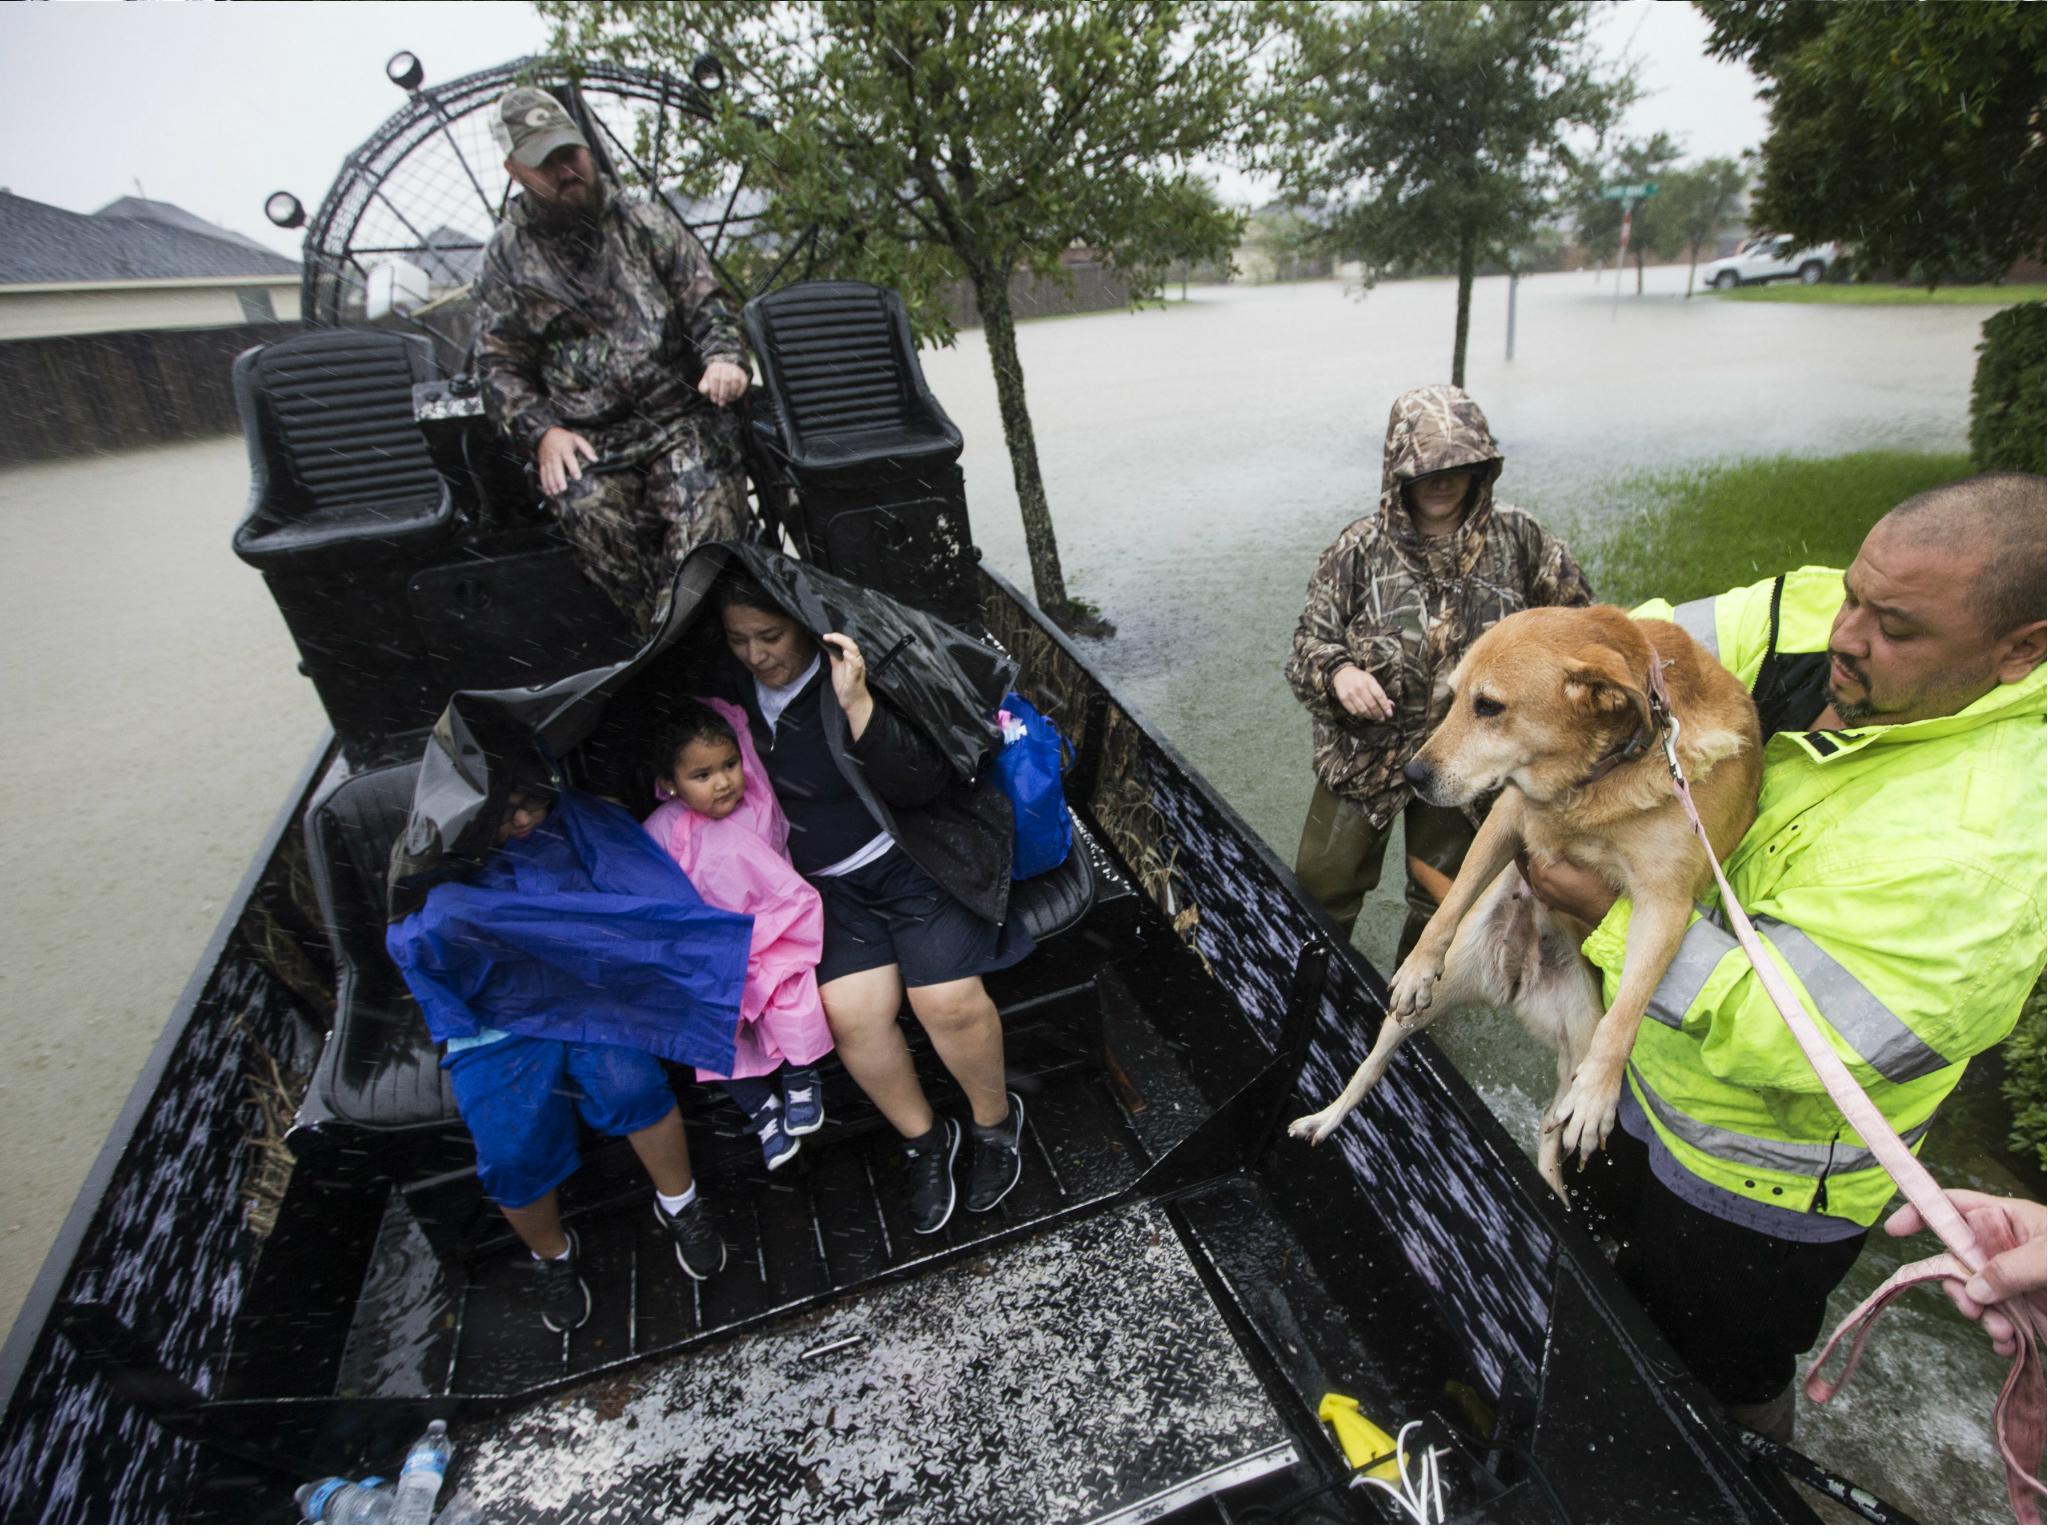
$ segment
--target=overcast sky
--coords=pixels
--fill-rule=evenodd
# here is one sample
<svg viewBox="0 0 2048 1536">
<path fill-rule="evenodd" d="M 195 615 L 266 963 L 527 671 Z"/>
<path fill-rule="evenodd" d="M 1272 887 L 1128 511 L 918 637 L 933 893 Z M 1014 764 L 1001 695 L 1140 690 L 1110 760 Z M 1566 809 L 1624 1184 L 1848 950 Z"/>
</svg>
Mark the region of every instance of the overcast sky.
<svg viewBox="0 0 2048 1536">
<path fill-rule="evenodd" d="M 315 208 L 344 157 L 403 101 L 383 76 L 383 61 L 400 48 L 421 56 L 431 81 L 443 81 L 544 47 L 547 30 L 528 5 L 508 3 L 312 3 L 233 5 L 59 0 L 0 9 L 0 188 L 84 213 L 138 190 L 297 255 L 299 237 L 275 230 L 260 213 L 266 194 L 284 188 Z M 1762 139 L 1765 117 L 1748 70 L 1703 58 L 1704 23 L 1691 5 L 1626 0 L 1602 9 L 1598 33 L 1611 55 L 1635 57 L 1644 95 L 1623 127 L 1627 135 L 1672 132 L 1692 156 L 1735 155 Z M 1258 191 L 1226 176 L 1226 196 Z"/>
</svg>

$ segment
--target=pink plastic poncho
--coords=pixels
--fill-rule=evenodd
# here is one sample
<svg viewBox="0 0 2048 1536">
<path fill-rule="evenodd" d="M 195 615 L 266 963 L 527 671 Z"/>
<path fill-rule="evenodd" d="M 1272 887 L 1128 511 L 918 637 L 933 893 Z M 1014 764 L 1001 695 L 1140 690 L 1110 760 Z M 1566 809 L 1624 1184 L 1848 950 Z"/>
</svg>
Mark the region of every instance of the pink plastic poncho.
<svg viewBox="0 0 2048 1536">
<path fill-rule="evenodd" d="M 813 973 L 822 952 L 822 899 L 794 869 L 787 856 L 788 825 L 753 744 L 744 711 L 720 699 L 702 699 L 734 728 L 746 778 L 740 803 L 723 819 L 706 818 L 656 786 L 664 801 L 644 822 L 645 829 L 686 873 L 705 902 L 754 919 L 731 1078 L 767 1077 L 785 1062 L 804 1065 L 830 1054 L 833 1044 Z M 716 1080 L 721 1074 L 698 1068 L 699 1079 Z"/>
</svg>

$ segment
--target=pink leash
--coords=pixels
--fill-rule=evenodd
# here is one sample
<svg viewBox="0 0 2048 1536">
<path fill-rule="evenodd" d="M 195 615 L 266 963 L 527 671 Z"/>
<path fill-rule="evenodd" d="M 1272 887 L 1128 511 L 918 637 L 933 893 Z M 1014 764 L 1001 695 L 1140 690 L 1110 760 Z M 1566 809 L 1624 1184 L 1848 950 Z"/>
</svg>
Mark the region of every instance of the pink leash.
<svg viewBox="0 0 2048 1536">
<path fill-rule="evenodd" d="M 1948 1279 L 1966 1281 L 1989 1260 L 1976 1231 L 1884 1117 L 1827 1042 L 1760 941 L 1729 884 L 1694 805 L 1677 753 L 1680 722 L 1671 710 L 1663 681 L 1663 663 L 1653 650 L 1649 693 L 1653 709 L 1663 720 L 1662 745 L 1678 798 L 1706 854 L 1722 895 L 1726 917 L 1764 989 L 1784 1019 L 1819 1080 L 1856 1133 L 1949 1251 L 1905 1266 L 1850 1314 L 1809 1369 L 1804 1387 L 1810 1400 L 1824 1404 L 1848 1381 L 1879 1313 L 1902 1292 L 1917 1284 Z M 2016 1348 L 2011 1369 L 1993 1413 L 1997 1442 L 2007 1468 L 2008 1492 L 2018 1520 L 2039 1524 L 2044 1484 L 2035 1473 L 2048 1449 L 2044 1442 L 2043 1401 L 2048 1384 L 2043 1368 L 2044 1319 L 2019 1297 L 1996 1304 L 2012 1323 Z M 1823 1379 L 1822 1370 L 1846 1337 L 1852 1339 L 1848 1357 L 1835 1381 Z M 2012 1233 L 2006 1232 L 1997 1251 L 2012 1246 Z"/>
</svg>

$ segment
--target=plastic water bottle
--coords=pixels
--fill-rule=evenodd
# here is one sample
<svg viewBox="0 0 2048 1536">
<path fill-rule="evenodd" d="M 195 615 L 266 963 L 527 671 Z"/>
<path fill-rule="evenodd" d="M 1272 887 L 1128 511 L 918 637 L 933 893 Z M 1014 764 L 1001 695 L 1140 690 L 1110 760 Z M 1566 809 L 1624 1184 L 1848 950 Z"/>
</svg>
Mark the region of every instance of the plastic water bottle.
<svg viewBox="0 0 2048 1536">
<path fill-rule="evenodd" d="M 366 1479 L 359 1483 L 340 1477 L 331 1477 L 299 1487 L 295 1496 L 298 1506 L 309 1523 L 364 1525 L 389 1523 L 396 1500 L 396 1490 L 379 1478 Z"/>
<path fill-rule="evenodd" d="M 422 1525 L 431 1523 L 435 1503 L 450 1459 L 451 1445 L 445 1420 L 430 1421 L 426 1432 L 407 1453 L 398 1481 L 396 1497 L 387 1523 L 402 1525 Z"/>
<path fill-rule="evenodd" d="M 457 1491 L 442 1508 L 433 1521 L 437 1525 L 473 1525 L 484 1523 L 479 1503 L 469 1489 L 464 1488 Z"/>
</svg>

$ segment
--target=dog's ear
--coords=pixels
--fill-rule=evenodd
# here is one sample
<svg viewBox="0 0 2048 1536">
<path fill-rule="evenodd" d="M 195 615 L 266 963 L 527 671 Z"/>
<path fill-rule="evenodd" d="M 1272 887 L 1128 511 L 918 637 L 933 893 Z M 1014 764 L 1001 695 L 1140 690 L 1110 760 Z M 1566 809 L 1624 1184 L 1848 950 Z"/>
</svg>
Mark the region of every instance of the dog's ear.
<svg viewBox="0 0 2048 1536">
<path fill-rule="evenodd" d="M 1564 694 L 1568 702 L 1597 714 L 1634 711 L 1644 732 L 1655 728 L 1650 706 L 1642 681 L 1636 677 L 1620 653 L 1607 646 L 1596 645 L 1583 650 L 1565 664 Z"/>
</svg>

